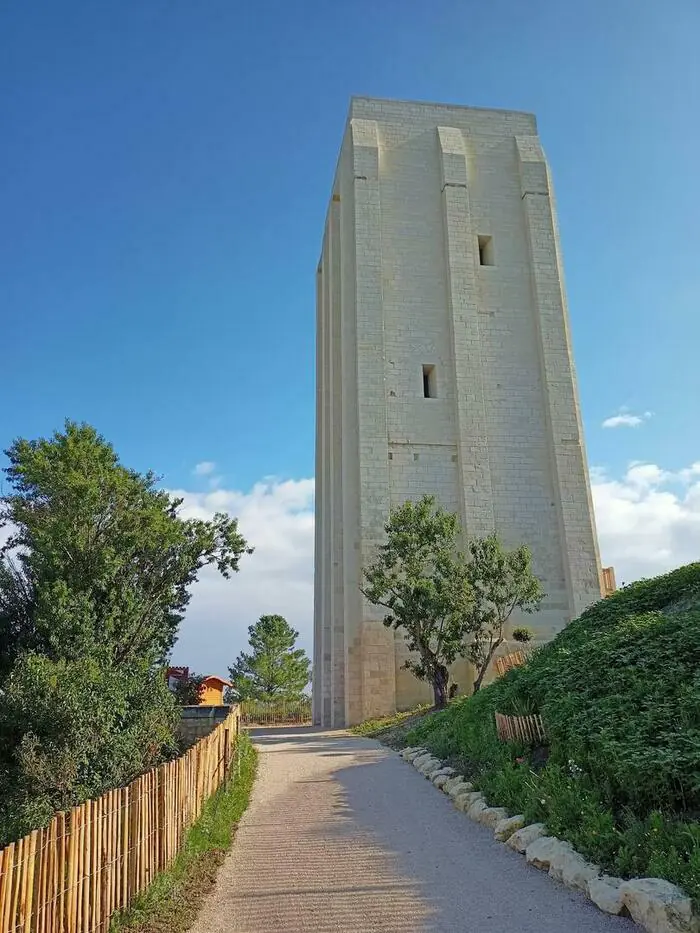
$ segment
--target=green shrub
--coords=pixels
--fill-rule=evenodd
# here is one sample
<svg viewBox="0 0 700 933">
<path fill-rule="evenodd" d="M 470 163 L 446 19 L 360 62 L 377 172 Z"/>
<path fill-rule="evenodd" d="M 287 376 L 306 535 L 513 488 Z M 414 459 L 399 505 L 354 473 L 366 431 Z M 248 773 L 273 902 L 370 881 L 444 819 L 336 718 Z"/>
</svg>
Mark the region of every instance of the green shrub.
<svg viewBox="0 0 700 933">
<path fill-rule="evenodd" d="M 441 757 L 454 760 L 492 801 L 547 823 L 548 829 L 609 870 L 628 875 L 658 875 L 679 883 L 695 897 L 700 897 L 700 651 L 700 562 L 659 577 L 628 586 L 588 609 L 549 644 L 534 651 L 527 664 L 512 671 L 476 695 L 424 720 L 406 736 L 408 744 L 424 744 Z M 548 731 L 548 749 L 539 751 L 539 761 L 525 747 L 497 740 L 493 712 L 515 715 L 541 713 Z"/>
</svg>

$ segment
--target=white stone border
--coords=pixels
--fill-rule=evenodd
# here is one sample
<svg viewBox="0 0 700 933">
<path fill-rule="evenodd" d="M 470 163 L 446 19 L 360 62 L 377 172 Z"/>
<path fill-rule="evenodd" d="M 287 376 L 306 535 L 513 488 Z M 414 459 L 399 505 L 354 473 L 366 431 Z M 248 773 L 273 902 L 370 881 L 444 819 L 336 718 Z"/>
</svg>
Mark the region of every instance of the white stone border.
<svg viewBox="0 0 700 933">
<path fill-rule="evenodd" d="M 473 785 L 422 747 L 406 747 L 399 753 L 403 759 L 413 764 L 418 771 L 451 798 L 457 808 L 479 823 L 493 829 L 495 838 L 526 857 L 527 862 L 572 889 L 583 892 L 602 911 L 616 915 L 624 913 L 650 933 L 700 933 L 700 916 L 693 913 L 691 900 L 680 888 L 665 880 L 654 878 L 636 878 L 626 881 L 605 875 L 599 866 L 586 861 L 569 843 L 547 834 L 545 824 L 538 823 L 526 825 L 523 815 L 510 816 L 504 808 L 489 806 L 481 793 L 474 790 Z"/>
</svg>

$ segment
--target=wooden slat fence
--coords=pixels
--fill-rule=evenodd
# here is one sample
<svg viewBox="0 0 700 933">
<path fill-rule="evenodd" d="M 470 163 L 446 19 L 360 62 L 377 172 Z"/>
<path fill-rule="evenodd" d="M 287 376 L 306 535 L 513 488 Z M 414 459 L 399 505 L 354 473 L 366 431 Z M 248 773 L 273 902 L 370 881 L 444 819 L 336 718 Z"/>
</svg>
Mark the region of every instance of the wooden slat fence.
<svg viewBox="0 0 700 933">
<path fill-rule="evenodd" d="M 499 676 L 501 676 L 511 669 L 524 665 L 528 659 L 527 653 L 521 650 L 518 650 L 496 658 L 495 663 L 496 670 Z"/>
<path fill-rule="evenodd" d="M 241 722 L 245 725 L 306 724 L 312 721 L 311 700 L 293 701 L 277 701 L 271 702 L 250 700 L 241 702 Z"/>
<path fill-rule="evenodd" d="M 603 598 L 613 594 L 617 590 L 616 583 L 615 573 L 613 567 L 602 568 L 601 577 L 602 586 L 601 587 Z"/>
<path fill-rule="evenodd" d="M 0 851 L 0 933 L 103 933 L 108 930 L 111 914 L 129 905 L 137 894 L 145 889 L 157 873 L 170 867 L 182 844 L 186 831 L 200 815 L 203 805 L 227 777 L 239 730 L 240 712 L 234 707 L 229 717 L 182 756 L 143 775 L 125 787 L 112 790 L 65 813 L 57 813 L 45 828 L 34 831 Z"/>
<path fill-rule="evenodd" d="M 511 716 L 495 713 L 496 726 L 499 739 L 506 741 L 538 742 L 547 740 L 546 730 L 541 716 L 537 714 L 528 716 Z"/>
</svg>

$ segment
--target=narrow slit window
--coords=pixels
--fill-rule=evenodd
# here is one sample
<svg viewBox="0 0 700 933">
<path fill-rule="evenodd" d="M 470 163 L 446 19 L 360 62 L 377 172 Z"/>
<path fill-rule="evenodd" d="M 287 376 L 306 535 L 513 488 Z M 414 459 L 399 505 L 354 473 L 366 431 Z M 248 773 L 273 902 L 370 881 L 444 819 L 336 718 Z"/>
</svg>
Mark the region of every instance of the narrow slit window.
<svg viewBox="0 0 700 933">
<path fill-rule="evenodd" d="M 423 393 L 425 398 L 433 398 L 437 397 L 435 377 L 435 367 L 432 365 L 423 365 L 422 369 L 423 383 Z"/>
<path fill-rule="evenodd" d="M 491 236 L 479 235 L 478 238 L 479 260 L 481 266 L 494 266 L 493 243 L 493 239 Z"/>
</svg>

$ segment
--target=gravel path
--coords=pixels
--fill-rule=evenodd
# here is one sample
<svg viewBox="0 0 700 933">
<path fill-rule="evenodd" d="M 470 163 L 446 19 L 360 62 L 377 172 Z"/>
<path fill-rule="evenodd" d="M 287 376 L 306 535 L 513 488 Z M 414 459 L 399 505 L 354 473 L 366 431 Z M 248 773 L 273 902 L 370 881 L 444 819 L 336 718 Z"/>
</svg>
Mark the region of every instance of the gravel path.
<svg viewBox="0 0 700 933">
<path fill-rule="evenodd" d="M 337 933 L 460 933 L 602 933 L 614 931 L 633 933 L 631 922 L 602 914 L 582 896 L 571 893 L 525 863 L 523 858 L 493 840 L 492 833 L 455 809 L 450 800 L 392 752 L 372 740 L 299 728 L 253 733 L 260 755 L 259 773 L 250 804 L 214 890 L 206 902 L 192 933 Z"/>
</svg>

